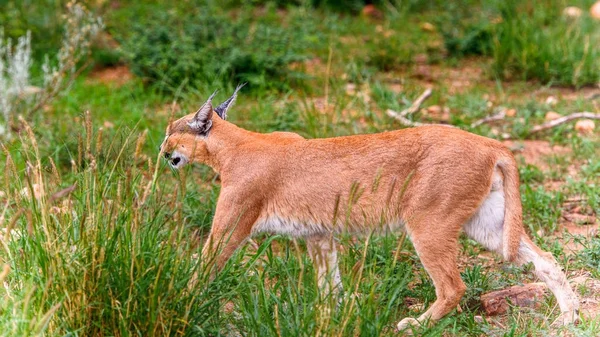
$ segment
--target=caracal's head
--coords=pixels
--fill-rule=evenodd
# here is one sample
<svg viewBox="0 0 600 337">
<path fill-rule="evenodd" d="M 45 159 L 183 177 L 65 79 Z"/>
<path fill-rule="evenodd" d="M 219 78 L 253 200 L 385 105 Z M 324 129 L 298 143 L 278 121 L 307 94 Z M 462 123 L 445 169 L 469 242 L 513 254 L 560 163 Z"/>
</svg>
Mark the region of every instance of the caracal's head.
<svg viewBox="0 0 600 337">
<path fill-rule="evenodd" d="M 191 162 L 206 163 L 209 156 L 209 152 L 207 148 L 206 141 L 210 136 L 214 118 L 226 119 L 228 110 L 233 104 L 237 96 L 238 91 L 244 86 L 239 85 L 231 97 L 213 109 L 212 100 L 216 92 L 212 94 L 199 110 L 194 113 L 189 114 L 171 123 L 167 126 L 165 139 L 161 145 L 160 150 L 172 168 L 178 169 Z M 215 113 L 219 117 L 214 117 Z"/>
</svg>

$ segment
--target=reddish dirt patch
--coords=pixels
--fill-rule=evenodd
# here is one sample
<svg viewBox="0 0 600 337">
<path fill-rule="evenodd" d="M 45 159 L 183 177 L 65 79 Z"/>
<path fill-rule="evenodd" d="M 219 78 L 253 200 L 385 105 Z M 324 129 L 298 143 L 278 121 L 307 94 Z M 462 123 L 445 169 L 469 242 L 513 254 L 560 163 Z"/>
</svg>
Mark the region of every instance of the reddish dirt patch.
<svg viewBox="0 0 600 337">
<path fill-rule="evenodd" d="M 493 86 L 493 82 L 485 78 L 484 70 L 478 61 L 466 60 L 455 68 L 449 68 L 436 64 L 416 64 L 412 76 L 417 79 L 425 82 L 426 88 L 432 84 L 443 83 L 448 87 L 449 94 L 463 93 L 474 86 L 483 82 L 490 82 Z"/>
<path fill-rule="evenodd" d="M 517 159 L 523 159 L 526 164 L 534 165 L 543 170 L 549 169 L 549 165 L 547 159 L 552 156 L 560 156 L 570 154 L 571 150 L 563 146 L 553 145 L 546 141 L 534 140 L 527 140 L 523 141 L 503 141 L 504 144 L 516 153 Z"/>
<path fill-rule="evenodd" d="M 89 78 L 90 81 L 97 82 L 110 85 L 122 86 L 133 78 L 133 75 L 130 71 L 128 67 L 123 65 L 112 67 L 104 68 L 92 71 Z"/>
</svg>

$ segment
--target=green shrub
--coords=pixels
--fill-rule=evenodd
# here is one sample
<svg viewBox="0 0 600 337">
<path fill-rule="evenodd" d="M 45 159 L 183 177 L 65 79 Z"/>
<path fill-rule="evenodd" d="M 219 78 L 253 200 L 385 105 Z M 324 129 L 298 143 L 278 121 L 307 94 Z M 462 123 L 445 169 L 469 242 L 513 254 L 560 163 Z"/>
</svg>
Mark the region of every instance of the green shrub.
<svg viewBox="0 0 600 337">
<path fill-rule="evenodd" d="M 18 1 L 0 1 L 0 26 L 4 31 L 6 37 L 14 40 L 31 32 L 33 44 L 33 56 L 39 59 L 43 59 L 44 54 L 55 52 L 60 46 L 64 30 L 62 17 L 67 0 L 20 0 Z"/>
<path fill-rule="evenodd" d="M 472 11 L 472 6 L 459 5 L 452 3 L 447 3 L 446 9 L 436 22 L 437 27 L 443 39 L 444 45 L 449 56 L 456 57 L 461 57 L 471 55 L 489 55 L 491 48 L 493 35 L 492 30 L 493 14 L 485 6 L 477 11 Z"/>
<path fill-rule="evenodd" d="M 249 82 L 253 88 L 280 88 L 283 83 L 301 77 L 289 68 L 289 63 L 303 59 L 300 39 L 293 36 L 293 30 L 283 28 L 277 25 L 246 18 L 233 19 L 226 15 L 201 11 L 201 14 L 191 14 L 186 17 L 165 13 L 155 14 L 154 17 L 133 25 L 128 36 L 118 37 L 133 72 L 152 82 L 159 82 L 164 89 L 175 89 L 187 81 L 193 83 L 197 81 L 210 82 L 221 81 L 231 83 Z"/>
<path fill-rule="evenodd" d="M 577 87 L 596 84 L 600 78 L 600 36 L 597 25 L 586 13 L 577 19 L 567 19 L 561 15 L 562 2 L 557 0 L 549 0 L 539 4 L 529 4 L 512 0 L 499 3 L 501 22 L 494 26 L 494 36 L 492 48 L 493 63 L 492 70 L 494 75 L 503 79 L 510 79 L 515 78 L 523 80 L 537 79 L 542 82 L 560 85 L 571 85 Z"/>
</svg>

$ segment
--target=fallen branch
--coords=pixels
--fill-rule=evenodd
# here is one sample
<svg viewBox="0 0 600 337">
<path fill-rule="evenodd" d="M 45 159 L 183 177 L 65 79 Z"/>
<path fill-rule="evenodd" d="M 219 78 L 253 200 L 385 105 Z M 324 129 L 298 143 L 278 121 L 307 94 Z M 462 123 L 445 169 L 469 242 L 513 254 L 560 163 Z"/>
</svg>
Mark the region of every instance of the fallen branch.
<svg viewBox="0 0 600 337">
<path fill-rule="evenodd" d="M 410 107 L 406 109 L 399 112 L 389 109 L 385 112 L 391 117 L 394 118 L 398 121 L 405 126 L 415 127 L 419 126 L 428 125 L 423 123 L 412 121 L 406 118 L 407 115 L 417 112 L 424 101 L 432 95 L 432 89 L 428 88 L 414 101 Z"/>
<path fill-rule="evenodd" d="M 417 112 L 424 101 L 431 96 L 432 92 L 432 89 L 428 88 L 416 99 L 410 107 L 404 110 L 399 113 L 393 112 L 396 114 L 400 116 L 404 117 L 410 114 Z M 390 111 L 394 111 L 392 110 L 387 110 Z M 389 111 L 388 114 L 389 116 Z"/>
<path fill-rule="evenodd" d="M 429 125 L 428 124 L 412 121 L 400 114 L 403 112 L 399 113 L 390 109 L 389 108 L 386 112 L 390 117 L 394 118 L 398 121 L 403 125 L 405 126 L 416 127 L 425 125 Z"/>
<path fill-rule="evenodd" d="M 430 125 L 438 125 L 457 128 L 455 125 L 447 124 L 423 123 L 409 120 L 406 116 L 413 113 L 417 112 L 422 104 L 432 93 L 432 89 L 428 88 L 416 99 L 410 107 L 406 109 L 399 112 L 389 109 L 386 110 L 387 115 L 395 119 L 405 126 L 412 127 L 416 127 Z"/>
<path fill-rule="evenodd" d="M 451 124 L 431 123 L 424 123 L 413 121 L 410 120 L 405 117 L 398 114 L 399 113 L 393 110 L 389 109 L 385 111 L 390 117 L 394 118 L 402 124 L 402 125 L 410 127 L 429 126 L 435 125 L 436 126 L 441 126 L 453 128 L 459 128 L 456 126 Z"/>
<path fill-rule="evenodd" d="M 485 124 L 491 123 L 497 121 L 503 120 L 506 116 L 506 109 L 502 108 L 499 112 L 495 114 L 481 119 L 476 121 L 471 124 L 471 128 L 472 128 Z"/>
<path fill-rule="evenodd" d="M 545 130 L 550 129 L 563 124 L 569 122 L 573 120 L 585 118 L 588 119 L 593 119 L 600 120 L 600 114 L 597 114 L 589 112 L 577 112 L 545 123 L 543 124 L 534 126 L 530 131 L 530 134 L 536 133 Z"/>
</svg>

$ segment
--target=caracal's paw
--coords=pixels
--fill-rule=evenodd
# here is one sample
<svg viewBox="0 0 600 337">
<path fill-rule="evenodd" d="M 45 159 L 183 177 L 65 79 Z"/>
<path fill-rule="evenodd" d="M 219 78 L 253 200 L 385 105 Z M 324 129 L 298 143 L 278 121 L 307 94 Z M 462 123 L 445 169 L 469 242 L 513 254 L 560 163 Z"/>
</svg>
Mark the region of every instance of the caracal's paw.
<svg viewBox="0 0 600 337">
<path fill-rule="evenodd" d="M 414 326 L 420 326 L 420 322 L 416 319 L 414 318 L 408 317 L 403 319 L 398 323 L 397 328 L 399 332 L 402 332 L 409 335 L 412 335 L 412 330 L 410 329 Z"/>
<path fill-rule="evenodd" d="M 570 311 L 562 312 L 558 318 L 554 321 L 552 325 L 555 326 L 564 326 L 572 324 L 576 325 L 581 322 L 581 319 L 579 315 L 579 310 L 572 310 L 574 311 Z"/>
</svg>

